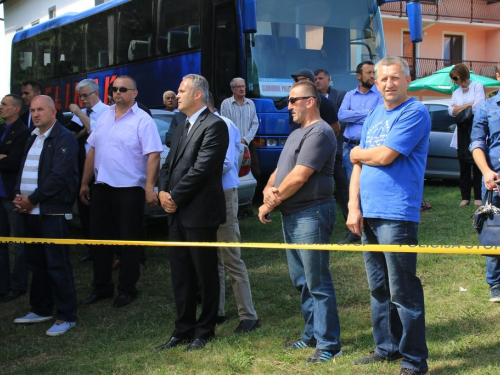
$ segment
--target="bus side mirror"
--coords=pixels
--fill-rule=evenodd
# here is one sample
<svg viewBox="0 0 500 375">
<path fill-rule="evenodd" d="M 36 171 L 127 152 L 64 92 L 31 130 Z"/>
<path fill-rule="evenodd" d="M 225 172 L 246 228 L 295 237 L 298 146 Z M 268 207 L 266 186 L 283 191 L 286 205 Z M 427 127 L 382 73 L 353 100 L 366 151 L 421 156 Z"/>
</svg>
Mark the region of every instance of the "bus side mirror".
<svg viewBox="0 0 500 375">
<path fill-rule="evenodd" d="M 417 43 L 422 42 L 423 38 L 422 19 L 422 11 L 421 7 L 420 0 L 406 0 L 406 8 L 407 12 L 411 38 L 412 42 Z M 377 0 L 377 5 L 381 6 L 386 3 L 393 2 L 400 2 L 404 0 Z"/>
<path fill-rule="evenodd" d="M 243 0 L 242 8 L 243 20 L 242 18 L 243 24 L 243 33 L 256 33 L 257 31 L 256 3 L 256 0 Z"/>
</svg>

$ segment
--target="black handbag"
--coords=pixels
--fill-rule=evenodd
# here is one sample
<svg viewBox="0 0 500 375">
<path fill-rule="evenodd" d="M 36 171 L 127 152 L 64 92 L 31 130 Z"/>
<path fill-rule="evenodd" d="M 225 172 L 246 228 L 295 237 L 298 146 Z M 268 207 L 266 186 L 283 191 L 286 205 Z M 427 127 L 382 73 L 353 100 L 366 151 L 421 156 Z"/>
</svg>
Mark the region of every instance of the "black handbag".
<svg viewBox="0 0 500 375">
<path fill-rule="evenodd" d="M 473 113 L 472 106 L 468 106 L 468 107 L 459 112 L 456 116 L 457 125 L 459 126 L 466 127 L 473 122 L 474 115 Z"/>
<path fill-rule="evenodd" d="M 485 201 L 484 205 L 480 206 L 473 216 L 473 226 L 478 232 L 480 246 L 496 246 L 500 245 L 500 209 L 496 207 L 492 204 L 493 196 L 493 190 L 488 190 L 485 196 Z"/>
<path fill-rule="evenodd" d="M 458 159 L 462 160 L 473 165 L 474 161 L 471 152 L 469 151 L 470 139 L 472 128 L 474 115 L 472 109 L 472 105 L 460 111 L 456 116 L 457 124 L 457 153 Z"/>
</svg>

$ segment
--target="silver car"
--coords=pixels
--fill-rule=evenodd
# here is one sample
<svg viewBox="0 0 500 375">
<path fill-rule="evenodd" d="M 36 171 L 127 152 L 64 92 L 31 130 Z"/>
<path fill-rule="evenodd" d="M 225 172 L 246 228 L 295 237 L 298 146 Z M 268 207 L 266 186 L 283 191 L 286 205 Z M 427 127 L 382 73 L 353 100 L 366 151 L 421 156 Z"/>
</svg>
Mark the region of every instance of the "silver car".
<svg viewBox="0 0 500 375">
<path fill-rule="evenodd" d="M 459 180 L 459 164 L 456 149 L 450 146 L 456 125 L 456 119 L 448 114 L 448 108 L 451 103 L 451 99 L 443 99 L 441 100 L 426 100 L 422 101 L 429 111 L 431 122 L 431 128 L 429 150 L 427 161 L 425 176 L 426 179 L 442 179 Z"/>
</svg>

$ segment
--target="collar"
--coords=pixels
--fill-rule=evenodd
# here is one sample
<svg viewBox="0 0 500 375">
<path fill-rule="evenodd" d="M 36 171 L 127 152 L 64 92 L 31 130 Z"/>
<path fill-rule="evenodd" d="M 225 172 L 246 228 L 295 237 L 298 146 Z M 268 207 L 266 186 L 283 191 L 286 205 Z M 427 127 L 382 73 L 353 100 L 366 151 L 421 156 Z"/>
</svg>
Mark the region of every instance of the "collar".
<svg viewBox="0 0 500 375">
<path fill-rule="evenodd" d="M 237 102 L 234 96 L 235 95 L 231 96 L 230 101 L 231 99 L 231 103 L 238 103 L 236 104 L 240 105 L 239 102 Z M 249 102 L 250 100 L 246 97 L 245 96 L 243 102 L 242 106 L 243 105 Z"/>
<path fill-rule="evenodd" d="M 378 89 L 377 89 L 375 84 L 368 90 L 366 94 L 363 94 L 359 89 L 360 86 L 359 83 L 355 90 L 357 92 L 360 94 L 365 95 L 369 93 L 370 91 L 374 93 L 377 93 L 378 91 Z"/>
<path fill-rule="evenodd" d="M 188 122 L 189 120 L 191 126 L 195 124 L 196 121 L 201 114 L 207 107 L 205 106 L 203 106 L 200 110 L 195 113 L 190 117 L 188 118 Z"/>
<path fill-rule="evenodd" d="M 49 136 L 51 132 L 54 127 L 54 126 L 57 121 L 57 119 L 52 126 L 42 135 L 41 133 L 40 135 L 40 129 L 37 127 L 33 130 L 31 134 L 33 135 L 40 136 L 44 136 L 45 138 L 49 137 Z"/>
</svg>

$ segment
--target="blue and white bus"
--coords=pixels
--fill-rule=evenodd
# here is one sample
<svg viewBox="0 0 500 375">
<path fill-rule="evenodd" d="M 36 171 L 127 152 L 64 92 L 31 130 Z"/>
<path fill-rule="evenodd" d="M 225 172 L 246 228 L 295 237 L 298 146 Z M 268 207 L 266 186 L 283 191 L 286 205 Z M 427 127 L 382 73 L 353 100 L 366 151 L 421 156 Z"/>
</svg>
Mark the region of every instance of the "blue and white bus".
<svg viewBox="0 0 500 375">
<path fill-rule="evenodd" d="M 138 81 L 139 101 L 151 108 L 162 107 L 162 93 L 167 90 L 176 90 L 184 75 L 198 72 L 208 79 L 217 104 L 231 95 L 229 83 L 233 77 L 243 77 L 247 83 L 247 96 L 253 99 L 257 108 L 260 125 L 256 140 L 263 178 L 269 175 L 275 167 L 279 155 L 289 133 L 286 99 L 292 80 L 290 74 L 301 68 L 329 70 L 336 88 L 350 90 L 357 84 L 355 73 L 356 64 L 364 60 L 376 61 L 385 56 L 385 45 L 379 6 L 388 1 L 380 0 L 120 0 L 112 0 L 84 12 L 66 14 L 18 33 L 13 38 L 11 77 L 12 92 L 19 92 L 22 81 L 32 79 L 40 81 L 44 88 L 44 93 L 53 96 L 58 109 L 65 110 L 72 103 L 79 103 L 75 87 L 83 78 L 92 78 L 99 82 L 101 99 L 106 103 L 109 84 L 119 75 L 130 75 Z M 411 28 L 413 38 L 417 40 L 421 22 L 418 18 L 420 6 L 418 0 L 407 0 L 409 21 L 415 20 L 417 33 Z"/>
</svg>

